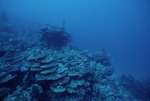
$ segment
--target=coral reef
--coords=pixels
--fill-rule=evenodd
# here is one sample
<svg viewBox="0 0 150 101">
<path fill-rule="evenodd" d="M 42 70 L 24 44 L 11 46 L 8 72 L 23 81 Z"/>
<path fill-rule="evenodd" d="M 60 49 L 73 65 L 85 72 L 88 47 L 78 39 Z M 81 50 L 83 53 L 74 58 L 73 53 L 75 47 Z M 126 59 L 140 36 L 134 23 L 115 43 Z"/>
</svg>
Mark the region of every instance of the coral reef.
<svg viewBox="0 0 150 101">
<path fill-rule="evenodd" d="M 93 51 L 81 50 L 77 48 L 68 46 L 69 41 L 71 37 L 65 30 L 56 26 L 48 26 L 41 29 L 40 33 L 38 33 L 31 35 L 29 33 L 17 34 L 13 34 L 9 36 L 10 32 L 5 32 L 0 33 L 1 34 L 8 33 L 9 39 L 1 41 L 0 46 L 0 100 L 7 101 L 144 101 L 149 101 L 150 84 L 150 80 L 143 82 L 135 81 L 132 76 L 122 76 L 119 80 L 115 76 L 113 68 L 110 61 L 110 57 L 105 50 Z"/>
<path fill-rule="evenodd" d="M 107 82 L 108 77 L 106 76 L 109 76 L 113 74 L 113 70 L 111 66 L 105 66 L 100 63 L 101 62 L 98 63 L 89 57 L 92 55 L 92 52 L 86 52 L 75 49 L 72 49 L 68 47 L 65 47 L 60 50 L 58 50 L 40 49 L 34 48 L 30 51 L 26 51 L 27 60 L 29 61 L 25 62 L 26 66 L 21 67 L 22 72 L 26 72 L 27 71 L 31 73 L 29 75 L 35 80 L 31 82 L 35 82 L 41 85 L 44 85 L 45 85 L 45 81 L 46 83 L 46 88 L 43 86 L 43 89 L 48 90 L 53 94 L 61 96 L 59 99 L 61 98 L 65 99 L 63 94 L 65 93 L 67 96 L 71 98 L 72 94 L 75 96 L 81 97 L 80 100 L 82 100 L 82 99 L 93 91 L 94 81 L 95 83 L 104 79 L 105 77 L 105 82 Z"/>
<path fill-rule="evenodd" d="M 141 99 L 145 101 L 149 101 L 150 99 L 150 79 L 148 79 L 144 81 L 140 82 L 142 81 L 139 81 L 135 80 L 133 76 L 131 75 L 122 75 L 120 79 L 120 84 L 126 89 L 130 92 L 130 94 L 139 99 Z"/>
</svg>

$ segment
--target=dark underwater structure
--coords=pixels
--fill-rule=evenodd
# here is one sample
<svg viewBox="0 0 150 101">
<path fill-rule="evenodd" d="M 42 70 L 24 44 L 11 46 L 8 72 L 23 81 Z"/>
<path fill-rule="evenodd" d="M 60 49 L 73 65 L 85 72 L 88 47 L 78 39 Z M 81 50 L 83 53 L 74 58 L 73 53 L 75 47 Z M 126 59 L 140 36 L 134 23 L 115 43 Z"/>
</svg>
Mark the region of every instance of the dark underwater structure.
<svg viewBox="0 0 150 101">
<path fill-rule="evenodd" d="M 24 29 L 22 28 L 14 28 L 14 26 L 5 22 L 0 24 L 0 101 L 150 101 L 150 79 L 146 79 L 145 81 L 141 81 L 135 80 L 133 76 L 129 75 L 124 75 L 120 78 L 116 78 L 113 68 L 110 61 L 110 57 L 105 50 L 95 51 L 82 50 L 72 46 L 68 45 L 72 39 L 70 34 L 66 31 L 64 27 L 61 27 L 50 25 L 45 26 L 41 28 L 37 27 L 35 32 L 16 30 L 19 29 Z M 3 15 L 3 19 L 5 19 L 5 15 Z"/>
</svg>

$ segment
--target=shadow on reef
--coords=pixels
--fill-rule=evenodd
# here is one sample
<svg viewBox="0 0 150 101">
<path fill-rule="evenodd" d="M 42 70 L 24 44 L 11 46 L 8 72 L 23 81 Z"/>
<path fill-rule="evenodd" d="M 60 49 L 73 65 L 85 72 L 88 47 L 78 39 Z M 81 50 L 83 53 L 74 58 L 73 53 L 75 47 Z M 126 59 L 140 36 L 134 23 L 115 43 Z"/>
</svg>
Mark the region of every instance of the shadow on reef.
<svg viewBox="0 0 150 101">
<path fill-rule="evenodd" d="M 148 80 L 144 82 L 140 82 L 135 80 L 131 77 L 123 76 L 118 80 L 115 76 L 114 71 L 112 67 L 110 62 L 110 58 L 106 51 L 103 50 L 97 51 L 80 50 L 79 48 L 71 47 L 67 44 L 71 41 L 71 36 L 62 28 L 55 26 L 47 26 L 41 29 L 37 28 L 41 32 L 35 31 L 34 33 L 29 31 L 24 31 L 24 30 L 19 33 L 17 29 L 12 32 L 1 30 L 0 37 L 4 37 L 4 33 L 9 39 L 2 38 L 0 45 L 0 100 L 7 101 L 144 101 L 150 101 L 149 94 L 150 88 L 149 86 L 150 84 Z"/>
</svg>

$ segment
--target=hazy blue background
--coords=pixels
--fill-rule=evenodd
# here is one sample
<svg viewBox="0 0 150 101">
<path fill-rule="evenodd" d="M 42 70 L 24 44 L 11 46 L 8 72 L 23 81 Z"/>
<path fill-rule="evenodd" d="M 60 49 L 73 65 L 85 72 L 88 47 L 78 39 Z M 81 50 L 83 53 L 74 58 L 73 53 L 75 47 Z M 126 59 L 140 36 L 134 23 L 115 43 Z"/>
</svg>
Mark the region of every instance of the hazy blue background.
<svg viewBox="0 0 150 101">
<path fill-rule="evenodd" d="M 117 74 L 128 73 L 135 75 L 137 77 L 150 77 L 150 0 L 0 0 L 0 12 L 5 11 L 9 15 L 21 18 L 39 22 L 43 24 L 47 24 L 45 23 L 60 25 L 60 27 L 62 23 L 62 19 L 66 19 L 67 21 L 65 26 L 68 31 L 72 34 L 74 41 L 79 47 L 83 48 L 87 48 L 91 50 L 104 49 L 111 55 L 112 59 L 112 63 L 114 67 Z"/>
</svg>

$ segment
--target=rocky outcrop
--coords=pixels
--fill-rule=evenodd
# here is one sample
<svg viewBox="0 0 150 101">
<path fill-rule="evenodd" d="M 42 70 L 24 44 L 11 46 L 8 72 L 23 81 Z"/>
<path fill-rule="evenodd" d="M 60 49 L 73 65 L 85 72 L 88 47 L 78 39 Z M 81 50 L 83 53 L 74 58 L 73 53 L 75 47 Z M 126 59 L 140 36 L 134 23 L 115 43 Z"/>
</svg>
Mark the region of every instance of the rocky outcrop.
<svg viewBox="0 0 150 101">
<path fill-rule="evenodd" d="M 70 33 L 69 35 L 68 32 L 65 31 L 65 28 L 63 28 L 55 26 L 47 26 L 41 29 L 41 33 L 42 35 L 41 40 L 47 43 L 49 47 L 54 48 L 61 48 L 67 44 L 71 39 Z"/>
</svg>

